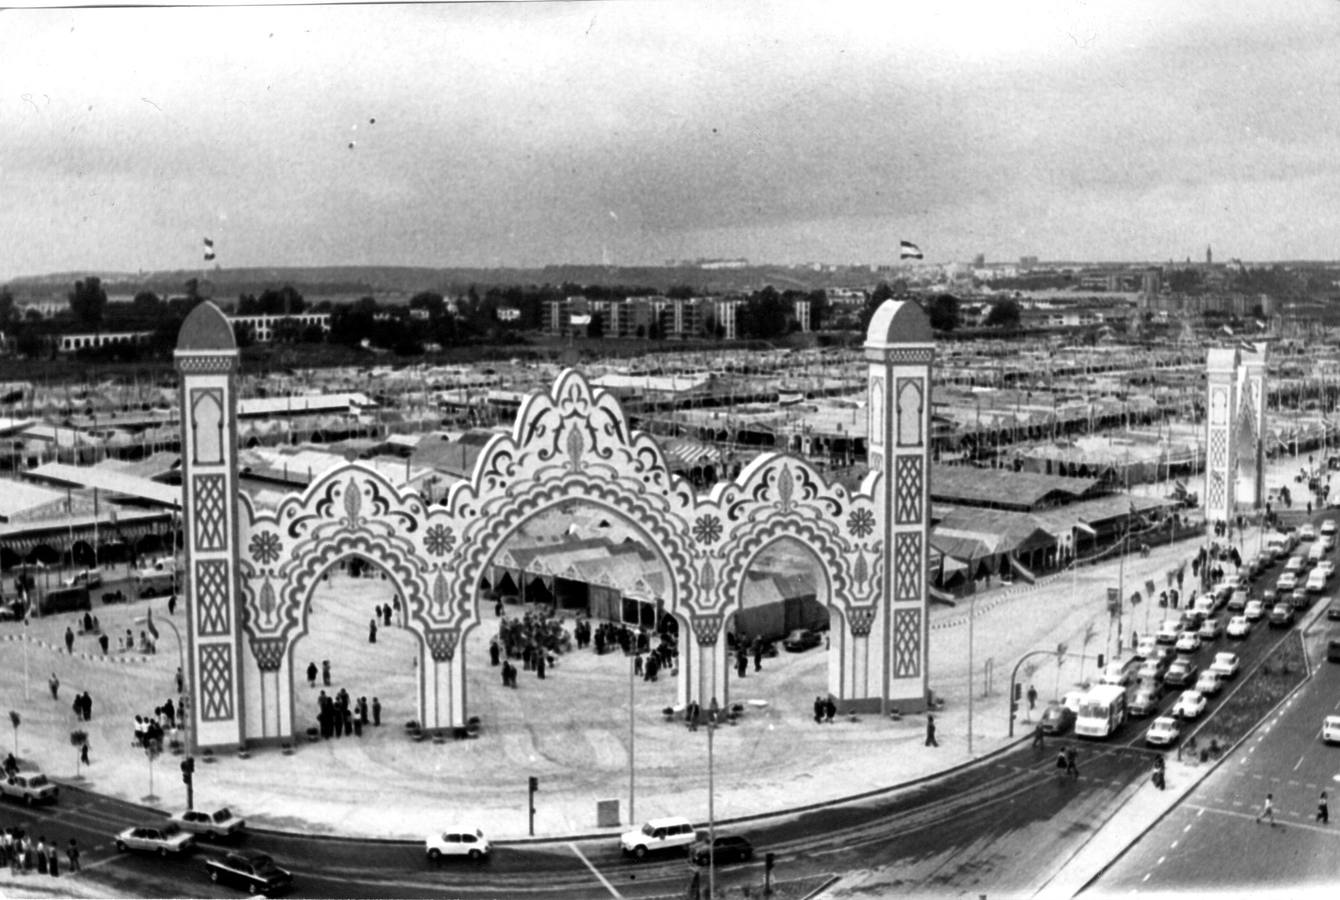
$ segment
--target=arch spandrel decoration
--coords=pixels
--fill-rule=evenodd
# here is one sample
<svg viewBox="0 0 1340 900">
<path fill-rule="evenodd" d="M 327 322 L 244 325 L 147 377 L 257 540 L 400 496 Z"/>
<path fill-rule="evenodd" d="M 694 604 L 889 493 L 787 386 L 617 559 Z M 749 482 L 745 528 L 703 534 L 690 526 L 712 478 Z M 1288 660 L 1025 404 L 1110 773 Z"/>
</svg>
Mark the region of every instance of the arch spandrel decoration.
<svg viewBox="0 0 1340 900">
<path fill-rule="evenodd" d="M 329 471 L 272 511 L 256 511 L 243 492 L 231 493 L 237 529 L 227 536 L 237 567 L 236 609 L 241 689 L 248 702 L 229 707 L 243 740 L 284 739 L 301 730 L 293 689 L 293 646 L 308 630 L 306 606 L 311 589 L 330 567 L 351 556 L 364 557 L 385 570 L 405 604 L 407 625 L 420 641 L 420 720 L 429 729 L 466 723 L 466 638 L 480 623 L 479 586 L 490 570 L 506 562 L 506 544 L 535 515 L 575 502 L 594 507 L 620 519 L 660 559 L 666 577 L 654 592 L 632 588 L 638 596 L 652 597 L 694 637 L 681 643 L 679 699 L 728 699 L 730 658 L 723 631 L 741 603 L 741 583 L 761 551 L 785 537 L 804 542 L 817 562 L 833 616 L 830 692 L 846 704 L 899 702 L 902 709 L 915 708 L 917 685 L 890 681 L 902 677 L 893 659 L 892 532 L 908 525 L 889 522 L 890 472 L 884 458 L 854 492 L 830 483 L 806 461 L 782 454 L 766 454 L 703 496 L 669 470 L 664 454 L 652 437 L 631 428 L 617 399 L 570 369 L 524 402 L 509 433 L 492 438 L 469 479 L 452 487 L 441 506 L 426 506 L 412 489 L 400 490 L 371 468 L 355 463 Z M 902 423 L 889 376 L 929 379 L 930 353 L 899 350 L 900 335 L 921 311 L 903 308 L 879 327 L 888 332 L 866 347 L 892 363 L 878 372 L 882 446 L 907 454 L 894 436 L 922 435 L 929 393 L 921 393 L 916 423 Z M 197 367 L 188 348 L 178 347 L 184 392 L 192 387 Z M 183 423 L 183 453 L 195 450 L 191 429 Z M 909 651 L 924 659 L 924 639 Z"/>
</svg>

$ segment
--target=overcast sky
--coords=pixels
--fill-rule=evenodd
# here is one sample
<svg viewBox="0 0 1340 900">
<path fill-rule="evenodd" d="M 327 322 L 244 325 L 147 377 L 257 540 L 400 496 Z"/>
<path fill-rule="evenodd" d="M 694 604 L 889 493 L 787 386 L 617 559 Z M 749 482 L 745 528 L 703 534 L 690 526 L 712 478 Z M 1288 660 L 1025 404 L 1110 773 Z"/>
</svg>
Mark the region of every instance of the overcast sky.
<svg viewBox="0 0 1340 900">
<path fill-rule="evenodd" d="M 701 257 L 746 257 L 755 262 L 891 262 L 900 239 L 917 241 L 930 261 L 1017 259 L 1202 259 L 1209 244 L 1218 259 L 1340 258 L 1340 4 L 1332 0 L 1053 2 L 641 2 L 489 3 L 330 7 L 15 10 L 0 12 L 0 277 L 82 269 L 174 269 L 200 266 L 203 236 L 213 237 L 222 266 L 370 264 L 507 266 L 606 261 L 624 265 Z"/>
</svg>

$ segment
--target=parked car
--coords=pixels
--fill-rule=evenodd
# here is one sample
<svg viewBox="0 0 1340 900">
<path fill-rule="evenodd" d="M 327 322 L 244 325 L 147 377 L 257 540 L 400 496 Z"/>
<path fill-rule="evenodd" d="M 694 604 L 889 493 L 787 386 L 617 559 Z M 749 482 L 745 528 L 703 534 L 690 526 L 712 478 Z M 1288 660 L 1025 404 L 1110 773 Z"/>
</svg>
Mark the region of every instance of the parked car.
<svg viewBox="0 0 1340 900">
<path fill-rule="evenodd" d="M 1340 743 L 1340 715 L 1329 715 L 1324 718 L 1322 729 L 1322 740 L 1327 743 Z"/>
<path fill-rule="evenodd" d="M 1175 644 L 1175 649 L 1180 653 L 1193 653 L 1199 650 L 1202 644 L 1201 639 L 1197 631 L 1187 630 L 1180 634 Z"/>
<path fill-rule="evenodd" d="M 1199 674 L 1199 668 L 1193 661 L 1187 658 L 1178 658 L 1168 669 L 1163 678 L 1165 685 L 1172 687 L 1185 687 L 1191 685 Z"/>
<path fill-rule="evenodd" d="M 1251 629 L 1251 622 L 1247 619 L 1245 615 L 1239 615 L 1231 618 L 1225 630 L 1226 636 L 1231 639 L 1245 639 L 1250 635 Z"/>
<path fill-rule="evenodd" d="M 166 856 L 170 853 L 180 855 L 195 847 L 195 837 L 184 831 L 174 822 L 169 823 L 129 827 L 118 833 L 115 839 L 115 845 L 118 851 L 137 850 L 156 853 L 161 856 Z"/>
<path fill-rule="evenodd" d="M 1217 639 L 1222 633 L 1223 626 L 1220 619 L 1216 617 L 1209 617 L 1202 623 L 1198 632 L 1200 638 L 1204 641 L 1212 641 Z"/>
<path fill-rule="evenodd" d="M 687 848 L 697 841 L 697 834 L 689 820 L 683 817 L 666 817 L 648 820 L 641 828 L 621 834 L 620 846 L 623 853 L 641 859 L 649 853 L 663 852 L 669 850 Z"/>
<path fill-rule="evenodd" d="M 805 628 L 792 630 L 783 640 L 783 647 L 790 652 L 800 652 L 819 645 L 822 640 L 818 632 Z"/>
<path fill-rule="evenodd" d="M 1178 720 L 1171 716 L 1160 716 L 1153 721 L 1146 733 L 1145 741 L 1147 745 L 1165 747 L 1174 744 L 1180 737 L 1181 728 Z"/>
<path fill-rule="evenodd" d="M 1057 735 L 1066 733 L 1073 727 L 1076 717 L 1075 712 L 1065 705 L 1054 703 L 1047 706 L 1040 720 L 1043 733 Z"/>
<path fill-rule="evenodd" d="M 169 819 L 181 827 L 184 831 L 216 839 L 230 837 L 241 833 L 245 827 L 245 820 L 236 816 L 227 808 L 222 808 L 212 812 L 200 810 L 187 810 L 172 815 Z"/>
<path fill-rule="evenodd" d="M 1289 627 L 1294 623 L 1295 615 L 1295 611 L 1292 603 L 1284 602 L 1276 604 L 1271 610 L 1269 614 L 1269 623 L 1270 627 Z"/>
<path fill-rule="evenodd" d="M 206 867 L 211 881 L 234 884 L 246 889 L 249 894 L 261 893 L 267 896 L 291 888 L 293 881 L 292 873 L 288 870 L 278 866 L 267 853 L 229 853 L 221 857 L 212 858 L 206 861 Z"/>
<path fill-rule="evenodd" d="M 1176 717 L 1189 720 L 1198 718 L 1204 711 L 1207 704 L 1205 696 L 1196 690 L 1186 690 L 1181 693 L 1175 702 L 1171 710 L 1171 714 Z"/>
<path fill-rule="evenodd" d="M 1209 670 L 1217 672 L 1225 679 L 1231 679 L 1236 677 L 1240 669 L 1240 660 L 1237 654 L 1231 652 L 1223 651 L 1216 654 Z"/>
<path fill-rule="evenodd" d="M 429 835 L 425 842 L 427 858 L 435 862 L 445 857 L 463 857 L 477 861 L 489 856 L 491 852 L 491 844 L 479 828 L 457 829 L 447 830 Z"/>
<path fill-rule="evenodd" d="M 19 771 L 0 780 L 0 796 L 31 806 L 38 804 L 55 803 L 58 798 L 59 790 L 58 786 L 50 782 L 43 773 L 35 771 Z"/>
<path fill-rule="evenodd" d="M 1128 706 L 1129 715 L 1141 717 L 1151 715 L 1157 711 L 1164 694 L 1164 690 L 1161 683 L 1156 681 L 1145 681 L 1140 684 Z"/>
<path fill-rule="evenodd" d="M 1211 667 L 1202 671 L 1194 684 L 1194 690 L 1208 697 L 1215 696 L 1222 690 L 1224 682 L 1220 674 Z"/>
<path fill-rule="evenodd" d="M 717 835 L 714 842 L 698 841 L 691 845 L 689 856 L 693 864 L 703 866 L 713 863 L 718 866 L 735 862 L 746 862 L 753 858 L 754 851 L 752 845 L 746 838 L 736 835 Z"/>
</svg>

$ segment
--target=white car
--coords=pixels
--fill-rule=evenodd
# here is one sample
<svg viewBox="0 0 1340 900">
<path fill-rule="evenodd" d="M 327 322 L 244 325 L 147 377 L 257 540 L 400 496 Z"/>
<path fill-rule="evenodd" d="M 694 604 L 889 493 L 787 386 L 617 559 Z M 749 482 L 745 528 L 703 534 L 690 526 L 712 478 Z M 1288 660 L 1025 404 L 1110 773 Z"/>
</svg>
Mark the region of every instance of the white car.
<svg viewBox="0 0 1340 900">
<path fill-rule="evenodd" d="M 1248 637 L 1251 631 L 1251 621 L 1244 615 L 1238 615 L 1231 618 L 1226 628 L 1226 633 L 1229 638 L 1242 639 Z"/>
<path fill-rule="evenodd" d="M 1327 573 L 1321 569 L 1317 568 L 1310 572 L 1305 584 L 1305 591 L 1312 593 L 1321 593 L 1325 588 Z"/>
<path fill-rule="evenodd" d="M 1240 660 L 1237 654 L 1226 651 L 1216 653 L 1214 661 L 1210 666 L 1209 670 L 1218 673 L 1223 679 L 1230 679 L 1236 677 L 1240 669 Z"/>
<path fill-rule="evenodd" d="M 1205 710 L 1207 703 L 1205 696 L 1195 689 L 1183 691 L 1179 696 L 1170 711 L 1173 716 L 1188 720 L 1198 718 Z"/>
<path fill-rule="evenodd" d="M 1181 633 L 1177 639 L 1175 649 L 1180 653 L 1193 653 L 1197 651 L 1201 648 L 1202 642 L 1198 632 L 1189 630 Z"/>
<path fill-rule="evenodd" d="M 1298 529 L 1298 536 L 1301 541 L 1311 541 L 1315 540 L 1317 536 L 1317 532 L 1314 526 L 1310 523 L 1305 523 Z"/>
<path fill-rule="evenodd" d="M 1162 622 L 1155 636 L 1156 642 L 1162 644 L 1174 644 L 1182 631 L 1180 619 L 1167 619 Z"/>
<path fill-rule="evenodd" d="M 165 824 L 127 828 L 117 834 L 114 843 L 118 851 L 137 850 L 155 852 L 161 856 L 184 853 L 195 846 L 195 836 L 184 831 L 173 821 Z"/>
<path fill-rule="evenodd" d="M 491 844 L 480 829 L 467 829 L 447 830 L 429 835 L 426 841 L 426 853 L 429 859 L 435 861 L 447 856 L 464 857 L 477 861 L 491 854 Z"/>
<path fill-rule="evenodd" d="M 1322 729 L 1322 740 L 1327 743 L 1340 743 L 1340 715 L 1329 715 L 1324 718 Z"/>
<path fill-rule="evenodd" d="M 1307 567 L 1304 555 L 1297 554 L 1290 557 L 1285 564 L 1284 571 L 1286 573 L 1297 575 L 1304 571 Z"/>
<path fill-rule="evenodd" d="M 245 830 L 245 820 L 236 816 L 227 808 L 222 808 L 215 811 L 189 810 L 177 813 L 169 818 L 185 831 L 217 839 L 231 836 Z"/>
<path fill-rule="evenodd" d="M 1324 549 L 1328 551 L 1334 549 L 1336 537 L 1334 534 L 1325 534 L 1320 537 L 1320 542 Z"/>
<path fill-rule="evenodd" d="M 1198 631 L 1199 635 L 1203 641 L 1211 641 L 1217 639 L 1222 633 L 1223 626 L 1221 621 L 1216 617 L 1208 617 L 1202 622 Z"/>
<path fill-rule="evenodd" d="M 1335 566 L 1334 562 L 1328 559 L 1322 559 L 1317 565 L 1315 571 L 1319 571 L 1323 572 L 1326 579 L 1333 577 L 1335 570 Z"/>
<path fill-rule="evenodd" d="M 1133 655 L 1139 659 L 1146 659 L 1156 652 L 1157 648 L 1157 641 L 1151 636 L 1140 637 Z"/>
<path fill-rule="evenodd" d="M 1265 607 L 1261 600 L 1250 600 L 1244 612 L 1244 617 L 1250 622 L 1260 621 L 1265 615 Z"/>
<path fill-rule="evenodd" d="M 1108 664 L 1102 672 L 1099 678 L 1099 683 L 1113 685 L 1124 686 L 1130 683 L 1131 679 L 1131 675 L 1127 670 L 1125 664 L 1114 662 Z"/>
<path fill-rule="evenodd" d="M 1338 529 L 1337 520 L 1328 518 L 1324 520 L 1321 524 L 1319 532 L 1322 536 L 1332 536 L 1336 534 Z"/>
<path fill-rule="evenodd" d="M 1223 688 L 1224 681 L 1221 675 L 1211 667 L 1201 672 L 1193 687 L 1194 690 L 1206 696 L 1213 696 L 1218 694 Z"/>
<path fill-rule="evenodd" d="M 1174 743 L 1179 739 L 1181 729 L 1178 720 L 1170 716 L 1160 716 L 1153 721 L 1146 733 L 1145 741 L 1148 746 L 1168 746 Z"/>
<path fill-rule="evenodd" d="M 1278 577 L 1276 584 L 1277 591 L 1281 593 L 1286 593 L 1297 587 L 1297 578 L 1295 573 L 1291 571 L 1286 571 Z"/>
<path fill-rule="evenodd" d="M 641 859 L 649 853 L 679 848 L 687 848 L 697 840 L 697 834 L 690 821 L 683 817 L 667 817 L 648 820 L 640 829 L 627 832 L 621 835 L 620 844 L 622 852 Z"/>
</svg>

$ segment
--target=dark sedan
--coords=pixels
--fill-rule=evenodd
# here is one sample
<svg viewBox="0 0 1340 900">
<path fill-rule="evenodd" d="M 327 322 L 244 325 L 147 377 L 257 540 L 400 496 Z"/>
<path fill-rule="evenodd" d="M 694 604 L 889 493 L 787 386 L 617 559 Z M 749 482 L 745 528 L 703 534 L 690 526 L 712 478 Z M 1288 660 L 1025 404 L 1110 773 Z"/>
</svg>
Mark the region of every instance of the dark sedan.
<svg viewBox="0 0 1340 900">
<path fill-rule="evenodd" d="M 276 865 L 269 855 L 261 853 L 250 854 L 238 853 L 229 853 L 221 857 L 209 859 L 206 864 L 211 882 L 229 883 L 242 888 L 253 894 L 259 892 L 267 895 L 291 888 L 293 880 L 291 872 Z"/>
<path fill-rule="evenodd" d="M 786 650 L 792 652 L 800 652 L 819 645 L 821 641 L 820 634 L 810 629 L 801 629 L 792 630 L 783 641 L 783 645 Z"/>
<path fill-rule="evenodd" d="M 1074 726 L 1075 712 L 1062 704 L 1051 704 L 1045 710 L 1040 720 L 1041 727 L 1044 733 L 1056 735 L 1064 734 Z"/>
<path fill-rule="evenodd" d="M 746 862 L 752 859 L 754 852 L 751 844 L 745 837 L 720 835 L 715 838 L 714 847 L 710 841 L 698 841 L 690 847 L 690 858 L 695 865 L 705 866 L 712 862 L 717 866 L 735 862 Z"/>
<path fill-rule="evenodd" d="M 1294 623 L 1295 615 L 1295 611 L 1293 605 L 1288 602 L 1279 602 L 1271 610 L 1269 614 L 1269 625 L 1272 627 L 1289 627 Z"/>
</svg>

